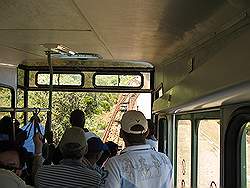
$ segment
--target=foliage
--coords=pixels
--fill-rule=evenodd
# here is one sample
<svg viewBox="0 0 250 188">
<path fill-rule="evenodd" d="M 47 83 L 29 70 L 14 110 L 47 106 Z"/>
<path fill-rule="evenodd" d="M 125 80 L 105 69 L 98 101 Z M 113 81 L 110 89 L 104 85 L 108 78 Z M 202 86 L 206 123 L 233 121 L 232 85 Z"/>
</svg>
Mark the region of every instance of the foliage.
<svg viewBox="0 0 250 188">
<path fill-rule="evenodd" d="M 108 93 L 72 92 L 53 92 L 53 96 L 52 98 L 53 102 L 52 115 L 52 128 L 54 135 L 54 142 L 58 143 L 65 129 L 70 126 L 69 120 L 70 114 L 73 110 L 77 109 L 81 109 L 85 112 L 86 120 L 85 127 L 94 132 L 101 137 L 107 124 L 104 117 L 113 107 L 116 103 L 118 98 L 118 94 Z M 49 92 L 43 91 L 28 91 L 28 107 L 33 108 L 47 108 L 48 104 Z M 7 90 L 1 90 L 0 106 L 2 107 L 6 104 L 10 104 L 10 95 Z M 23 92 L 20 88 L 17 91 L 17 107 L 24 107 L 23 98 Z M 39 116 L 43 125 L 45 125 L 47 117 L 45 112 L 40 112 Z M 30 72 L 30 83 L 33 87 L 35 78 L 35 72 Z M 23 119 L 23 113 L 17 113 L 18 120 L 22 123 Z M 42 82 L 46 82 L 47 77 L 44 75 Z M 28 120 L 34 114 L 28 113 Z M 79 79 L 73 75 L 72 75 L 71 79 Z M 62 77 L 59 79 L 67 79 L 68 82 L 68 77 Z M 110 80 L 103 80 L 106 82 L 110 82 Z M 19 80 L 20 83 L 20 77 Z"/>
<path fill-rule="evenodd" d="M 86 120 L 85 127 L 94 132 L 101 137 L 106 126 L 106 122 L 102 119 L 102 115 L 108 112 L 113 106 L 116 103 L 118 95 L 117 94 L 103 93 L 94 93 L 72 92 L 53 92 L 52 127 L 54 135 L 55 142 L 58 143 L 65 129 L 70 126 L 69 120 L 71 112 L 76 109 L 80 109 L 85 112 Z M 40 92 L 35 92 L 29 93 L 29 107 L 34 107 L 34 106 L 43 108 L 48 106 L 48 92 L 44 92 L 38 91 Z M 46 114 L 39 116 L 45 124 Z"/>
</svg>

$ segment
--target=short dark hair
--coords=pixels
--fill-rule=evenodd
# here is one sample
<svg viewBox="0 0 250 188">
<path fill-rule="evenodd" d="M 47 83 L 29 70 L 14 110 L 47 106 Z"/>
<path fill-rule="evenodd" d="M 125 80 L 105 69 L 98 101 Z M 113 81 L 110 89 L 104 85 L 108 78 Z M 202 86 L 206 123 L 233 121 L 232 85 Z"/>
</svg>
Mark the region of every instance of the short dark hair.
<svg viewBox="0 0 250 188">
<path fill-rule="evenodd" d="M 80 144 L 76 143 L 69 143 L 65 144 L 62 148 L 62 155 L 64 159 L 71 159 L 76 160 L 80 159 L 83 155 L 82 154 L 82 148 Z"/>
<path fill-rule="evenodd" d="M 145 140 L 148 133 L 136 134 L 128 133 L 124 131 L 121 128 L 122 136 L 123 134 L 123 139 L 125 139 L 130 145 L 134 145 L 145 144 Z M 143 128 L 140 124 L 138 124 L 131 127 L 131 130 L 136 131 L 140 131 L 144 130 L 144 126 Z"/>
<path fill-rule="evenodd" d="M 70 121 L 71 125 L 77 127 L 84 128 L 85 122 L 85 115 L 83 111 L 78 109 L 76 110 L 75 110 L 71 113 L 70 117 Z"/>
</svg>

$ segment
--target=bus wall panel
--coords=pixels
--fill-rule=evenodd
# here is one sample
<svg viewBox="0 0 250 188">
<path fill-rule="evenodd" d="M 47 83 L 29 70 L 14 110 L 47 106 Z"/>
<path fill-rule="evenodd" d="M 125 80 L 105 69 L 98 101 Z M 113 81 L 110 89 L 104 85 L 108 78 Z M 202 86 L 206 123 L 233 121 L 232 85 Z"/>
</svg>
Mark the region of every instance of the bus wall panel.
<svg viewBox="0 0 250 188">
<path fill-rule="evenodd" d="M 17 69 L 15 68 L 0 67 L 0 83 L 6 85 L 10 86 L 14 88 L 16 91 L 17 85 Z"/>
<path fill-rule="evenodd" d="M 185 68 L 185 66 L 179 66 L 183 70 L 172 69 L 174 73 L 170 74 L 171 69 L 168 70 L 169 65 L 165 65 L 168 67 L 164 69 L 164 75 L 169 74 L 167 80 L 164 76 L 164 86 L 167 88 L 171 88 L 164 96 L 154 103 L 154 111 L 176 109 L 181 108 L 181 105 L 188 106 L 190 102 L 206 97 L 227 88 L 243 83 L 240 87 L 245 88 L 245 92 L 248 88 L 247 84 L 249 80 L 250 70 L 250 65 L 249 61 L 250 57 L 249 51 L 250 39 L 250 27 L 248 23 L 233 31 L 225 32 L 222 37 L 215 37 L 204 46 L 197 50 L 193 50 L 190 54 L 193 54 L 195 58 L 193 69 L 193 71 L 189 72 Z M 204 104 L 198 104 L 201 106 L 195 106 L 196 109 L 207 107 L 213 107 L 219 105 L 232 99 L 235 103 L 243 100 L 248 100 L 247 93 L 242 93 L 241 96 L 229 96 L 229 99 L 225 99 L 225 95 L 216 103 L 214 96 L 212 101 L 204 101 Z M 185 62 L 185 57 L 183 59 L 173 65 L 178 66 Z M 215 103 L 209 105 L 210 102 Z M 173 77 L 177 77 L 174 80 Z M 218 100 L 219 96 L 217 96 Z"/>
</svg>

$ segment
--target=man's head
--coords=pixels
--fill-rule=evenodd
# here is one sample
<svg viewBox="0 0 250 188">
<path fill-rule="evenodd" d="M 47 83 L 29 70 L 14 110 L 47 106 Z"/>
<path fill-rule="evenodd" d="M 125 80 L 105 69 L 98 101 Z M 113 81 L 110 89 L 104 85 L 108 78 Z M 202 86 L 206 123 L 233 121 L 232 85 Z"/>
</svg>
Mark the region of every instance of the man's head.
<svg viewBox="0 0 250 188">
<path fill-rule="evenodd" d="M 151 119 L 147 119 L 148 123 L 148 133 L 147 138 L 149 138 L 155 134 L 155 128 L 154 124 Z"/>
<path fill-rule="evenodd" d="M 148 124 L 146 119 L 143 113 L 139 111 L 131 110 L 132 111 L 128 111 L 122 116 L 121 123 L 121 130 L 120 135 L 124 140 L 127 146 L 128 145 L 138 145 L 143 144 L 145 143 L 145 139 L 147 135 L 148 128 Z"/>
<path fill-rule="evenodd" d="M 62 138 L 59 147 L 64 159 L 71 159 L 76 160 L 80 159 L 86 154 L 87 150 L 87 144 L 83 129 L 82 129 L 78 127 L 67 128 Z"/>
<path fill-rule="evenodd" d="M 79 127 L 83 129 L 84 128 L 85 120 L 85 116 L 84 112 L 78 109 L 76 110 L 75 110 L 71 113 L 70 118 L 70 122 L 73 127 Z"/>
<path fill-rule="evenodd" d="M 13 171 L 18 175 L 21 175 L 17 172 L 24 166 L 24 149 L 17 144 L 13 142 L 7 141 L 0 141 L 0 168 L 2 168 Z"/>
<path fill-rule="evenodd" d="M 109 148 L 110 156 L 111 157 L 115 156 L 118 152 L 118 144 L 117 144 L 112 141 L 109 141 L 105 143 L 108 147 Z"/>
<path fill-rule="evenodd" d="M 99 160 L 101 156 L 104 151 L 108 150 L 108 148 L 102 141 L 99 137 L 92 137 L 87 140 L 88 146 L 88 151 L 86 155 L 84 156 L 93 164 L 94 164 Z"/>
</svg>

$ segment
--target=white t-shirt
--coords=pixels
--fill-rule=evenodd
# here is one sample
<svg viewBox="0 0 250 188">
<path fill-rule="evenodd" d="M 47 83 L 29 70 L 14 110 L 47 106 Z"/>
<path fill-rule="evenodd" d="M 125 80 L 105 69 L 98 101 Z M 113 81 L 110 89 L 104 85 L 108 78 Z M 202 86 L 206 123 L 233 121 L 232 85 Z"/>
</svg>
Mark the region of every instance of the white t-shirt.
<svg viewBox="0 0 250 188">
<path fill-rule="evenodd" d="M 156 151 L 152 149 L 151 145 L 142 145 L 130 146 L 124 149 L 119 156 L 115 156 L 109 159 L 105 166 L 105 170 L 109 171 L 108 172 L 108 176 L 105 180 L 105 188 L 173 188 L 172 175 L 172 166 L 170 161 L 166 155 L 162 153 Z"/>
</svg>

